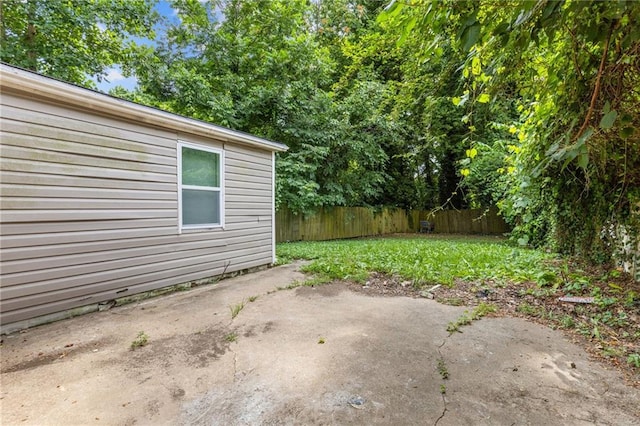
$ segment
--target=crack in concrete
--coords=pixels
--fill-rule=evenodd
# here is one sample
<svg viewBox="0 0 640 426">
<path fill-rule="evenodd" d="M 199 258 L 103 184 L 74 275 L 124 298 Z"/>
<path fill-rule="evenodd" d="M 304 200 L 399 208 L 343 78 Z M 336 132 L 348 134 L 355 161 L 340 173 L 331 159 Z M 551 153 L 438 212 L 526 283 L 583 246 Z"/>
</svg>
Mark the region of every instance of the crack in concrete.
<svg viewBox="0 0 640 426">
<path fill-rule="evenodd" d="M 446 388 L 444 384 L 441 384 L 441 395 L 443 402 L 443 410 L 440 416 L 435 420 L 434 426 L 438 425 L 439 421 L 443 419 L 445 415 L 448 410 L 447 407 L 446 392 Z M 441 350 L 445 345 L 448 340 L 454 333 L 452 330 L 437 348 L 437 351 L 439 355 L 439 359 L 444 364 L 444 357 L 442 354 Z M 470 318 L 473 321 L 466 325 L 472 325 L 474 321 L 480 320 L 485 315 L 481 315 L 479 318 L 475 317 Z M 443 380 L 447 380 L 449 372 L 447 368 L 445 377 L 441 371 L 440 373 Z M 461 330 L 455 330 L 459 332 Z M 465 310 L 465 314 L 467 313 Z"/>
<path fill-rule="evenodd" d="M 434 426 L 437 426 L 439 422 L 443 419 L 447 411 L 447 403 L 445 395 L 446 389 L 444 384 L 441 384 L 441 395 L 443 403 L 443 410 L 440 416 L 435 420 Z M 451 334 L 449 334 L 442 342 L 437 348 L 437 351 L 439 355 L 439 359 L 444 363 L 444 358 L 440 349 L 443 348 Z M 443 381 L 447 379 L 448 375 L 448 369 L 447 372 L 447 377 L 443 376 L 441 371 L 440 373 Z M 445 366 L 446 369 L 446 363 Z"/>
<path fill-rule="evenodd" d="M 445 396 L 446 395 L 442 394 L 442 398 L 444 407 L 442 413 L 436 420 L 434 424 L 434 426 L 437 426 L 439 422 L 439 421 L 443 419 L 447 411 L 446 400 Z"/>
</svg>

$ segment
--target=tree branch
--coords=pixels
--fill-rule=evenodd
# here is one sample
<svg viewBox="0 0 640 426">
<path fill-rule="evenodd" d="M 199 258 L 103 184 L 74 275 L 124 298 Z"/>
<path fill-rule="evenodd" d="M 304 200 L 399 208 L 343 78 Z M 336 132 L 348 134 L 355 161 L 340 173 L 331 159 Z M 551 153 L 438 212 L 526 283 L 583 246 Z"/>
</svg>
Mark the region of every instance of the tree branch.
<svg viewBox="0 0 640 426">
<path fill-rule="evenodd" d="M 584 80 L 584 77 L 581 69 L 578 63 L 577 58 L 577 54 L 576 50 L 580 48 L 579 44 L 577 40 L 573 31 L 566 25 L 565 26 L 565 27 L 567 31 L 571 36 L 573 43 L 572 55 L 573 61 L 579 76 L 580 80 Z"/>
<path fill-rule="evenodd" d="M 601 80 L 608 53 L 610 42 L 614 29 L 617 24 L 617 21 L 613 21 L 611 25 L 606 41 L 603 53 L 601 59 L 596 80 L 594 90 L 591 99 L 590 105 L 586 115 L 584 121 L 575 138 L 577 140 L 584 132 L 587 128 L 595 107 L 596 102 L 600 91 Z"/>
</svg>

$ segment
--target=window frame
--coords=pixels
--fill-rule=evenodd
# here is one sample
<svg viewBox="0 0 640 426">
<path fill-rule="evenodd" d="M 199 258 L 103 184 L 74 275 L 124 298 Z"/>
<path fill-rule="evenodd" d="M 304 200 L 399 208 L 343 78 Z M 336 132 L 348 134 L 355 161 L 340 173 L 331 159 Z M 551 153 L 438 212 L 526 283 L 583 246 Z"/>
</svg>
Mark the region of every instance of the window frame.
<svg viewBox="0 0 640 426">
<path fill-rule="evenodd" d="M 177 142 L 177 164 L 178 210 L 178 233 L 181 234 L 185 230 L 202 230 L 220 228 L 224 228 L 225 224 L 225 183 L 224 176 L 225 162 L 224 149 L 216 148 L 210 146 L 181 141 Z M 183 148 L 210 152 L 219 155 L 219 187 L 204 187 L 193 185 L 183 185 L 182 164 L 182 154 Z M 219 215 L 220 223 L 193 224 L 183 225 L 183 189 L 204 191 L 219 192 L 220 196 L 219 210 Z"/>
</svg>

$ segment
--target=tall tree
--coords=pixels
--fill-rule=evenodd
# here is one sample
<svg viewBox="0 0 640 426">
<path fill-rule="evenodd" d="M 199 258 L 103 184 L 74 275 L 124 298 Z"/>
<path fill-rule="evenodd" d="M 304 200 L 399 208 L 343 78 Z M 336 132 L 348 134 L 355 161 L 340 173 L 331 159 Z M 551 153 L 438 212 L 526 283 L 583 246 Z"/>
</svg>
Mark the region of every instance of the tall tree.
<svg viewBox="0 0 640 426">
<path fill-rule="evenodd" d="M 72 1 L 50 0 L 3 0 L 0 4 L 1 27 L 0 32 L 0 59 L 5 62 L 67 81 L 93 87 L 92 77 L 103 78 L 108 67 L 126 62 L 135 48 L 135 42 L 131 37 L 153 37 L 153 27 L 158 15 L 152 10 L 156 0 L 92 0 Z"/>
<path fill-rule="evenodd" d="M 182 0 L 171 3 L 178 12 L 179 21 L 169 24 L 165 37 L 154 51 L 143 52 L 131 65 L 140 82 L 136 93 L 117 93 L 141 102 L 150 103 L 172 111 L 221 124 L 286 143 L 291 149 L 278 158 L 277 201 L 297 211 L 307 211 L 321 205 L 360 205 L 375 202 L 383 189 L 386 155 L 380 144 L 388 136 L 390 126 L 377 111 L 377 101 L 382 102 L 387 96 L 386 89 L 375 83 L 354 84 L 354 91 L 337 94 L 332 90 L 336 64 L 316 21 L 317 5 L 303 0 L 263 0 L 250 2 L 237 0 L 202 2 Z M 352 36 L 346 31 L 334 41 L 341 43 Z M 332 10 L 352 3 L 337 0 Z M 353 12 L 356 20 L 360 13 L 355 2 Z M 325 20 L 322 25 L 332 26 Z M 330 6 L 326 0 L 322 6 Z"/>
<path fill-rule="evenodd" d="M 605 261 L 611 254 L 611 245 L 606 241 L 607 227 L 629 217 L 640 196 L 640 138 L 637 131 L 639 122 L 640 52 L 640 4 L 632 1 L 600 2 L 539 0 L 505 2 L 481 1 L 426 1 L 410 5 L 394 1 L 381 18 L 398 27 L 402 33 L 419 32 L 425 43 L 416 60 L 427 58 L 448 40 L 442 36 L 452 30 L 454 35 L 448 38 L 467 56 L 461 65 L 467 89 L 463 97 L 453 100 L 460 105 L 464 101 L 496 105 L 506 98 L 513 99 L 520 114 L 510 127 L 511 133 L 503 168 L 509 186 L 501 204 L 505 214 L 515 225 L 520 241 L 540 244 L 550 241 L 563 252 L 579 254 L 594 260 Z M 637 239 L 638 227 L 631 230 Z"/>
</svg>

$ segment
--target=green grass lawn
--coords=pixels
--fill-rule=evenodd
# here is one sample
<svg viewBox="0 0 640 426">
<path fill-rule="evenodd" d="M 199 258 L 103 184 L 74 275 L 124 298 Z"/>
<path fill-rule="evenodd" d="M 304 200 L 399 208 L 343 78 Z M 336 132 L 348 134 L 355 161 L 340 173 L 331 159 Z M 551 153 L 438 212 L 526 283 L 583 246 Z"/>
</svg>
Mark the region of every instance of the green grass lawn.
<svg viewBox="0 0 640 426">
<path fill-rule="evenodd" d="M 376 272 L 399 275 L 408 280 L 412 280 L 417 287 L 435 284 L 452 285 L 456 278 L 467 280 L 479 280 L 490 279 L 498 281 L 508 280 L 517 282 L 534 280 L 545 272 L 545 260 L 552 259 L 551 255 L 535 250 L 519 248 L 508 245 L 505 241 L 493 238 L 458 237 L 448 238 L 419 237 L 418 236 L 315 242 L 278 243 L 277 254 L 280 263 L 287 263 L 295 259 L 308 259 L 313 261 L 305 267 L 303 271 L 317 274 L 328 279 L 345 279 L 359 281 L 365 280 L 371 272 Z"/>
</svg>

